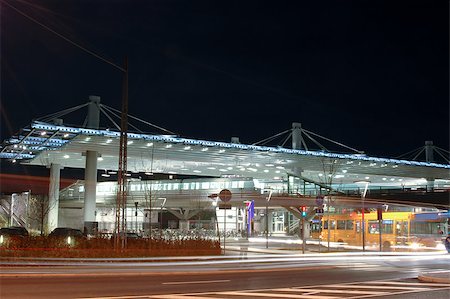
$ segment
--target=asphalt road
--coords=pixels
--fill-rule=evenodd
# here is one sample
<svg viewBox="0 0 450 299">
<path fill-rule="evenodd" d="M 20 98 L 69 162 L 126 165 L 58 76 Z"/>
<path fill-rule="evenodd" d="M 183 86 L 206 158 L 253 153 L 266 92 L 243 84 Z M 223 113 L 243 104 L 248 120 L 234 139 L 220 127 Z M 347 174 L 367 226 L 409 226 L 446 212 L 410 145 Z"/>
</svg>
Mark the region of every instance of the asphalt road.
<svg viewBox="0 0 450 299">
<path fill-rule="evenodd" d="M 2 266 L 0 277 L 0 294 L 2 299 L 17 298 L 179 298 L 361 298 L 373 297 L 386 298 L 450 298 L 450 284 L 423 283 L 416 279 L 420 273 L 434 271 L 450 271 L 450 260 L 448 256 L 426 257 L 357 257 L 345 256 L 341 259 L 277 257 L 260 255 L 256 257 L 241 257 L 216 260 L 140 263 L 131 262 L 111 263 L 86 262 L 77 264 L 63 261 L 42 263 L 38 266 L 29 263 L 18 266 Z"/>
</svg>

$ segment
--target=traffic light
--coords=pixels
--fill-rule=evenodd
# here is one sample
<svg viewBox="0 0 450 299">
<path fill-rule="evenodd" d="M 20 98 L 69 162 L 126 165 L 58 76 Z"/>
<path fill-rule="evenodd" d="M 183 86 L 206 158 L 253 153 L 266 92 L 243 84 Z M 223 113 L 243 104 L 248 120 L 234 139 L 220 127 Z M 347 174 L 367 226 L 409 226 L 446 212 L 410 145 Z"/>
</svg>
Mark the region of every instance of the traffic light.
<svg viewBox="0 0 450 299">
<path fill-rule="evenodd" d="M 305 206 L 301 206 L 300 208 L 301 212 L 301 216 L 304 217 L 308 216 L 307 215 L 307 207 Z"/>
</svg>

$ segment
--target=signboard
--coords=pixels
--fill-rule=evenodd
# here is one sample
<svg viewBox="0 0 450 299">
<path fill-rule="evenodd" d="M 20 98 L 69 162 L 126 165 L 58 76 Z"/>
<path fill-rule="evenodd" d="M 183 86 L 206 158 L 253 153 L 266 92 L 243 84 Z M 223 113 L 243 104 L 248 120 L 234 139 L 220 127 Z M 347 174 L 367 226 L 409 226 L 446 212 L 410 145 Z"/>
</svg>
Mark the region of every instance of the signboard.
<svg viewBox="0 0 450 299">
<path fill-rule="evenodd" d="M 226 202 L 230 201 L 232 196 L 232 195 L 231 191 L 227 189 L 222 189 L 224 190 L 221 190 L 218 196 L 219 197 L 221 201 Z"/>
<path fill-rule="evenodd" d="M 231 207 L 231 203 L 222 203 L 222 202 L 218 204 L 219 209 L 231 209 L 232 205 Z"/>
</svg>

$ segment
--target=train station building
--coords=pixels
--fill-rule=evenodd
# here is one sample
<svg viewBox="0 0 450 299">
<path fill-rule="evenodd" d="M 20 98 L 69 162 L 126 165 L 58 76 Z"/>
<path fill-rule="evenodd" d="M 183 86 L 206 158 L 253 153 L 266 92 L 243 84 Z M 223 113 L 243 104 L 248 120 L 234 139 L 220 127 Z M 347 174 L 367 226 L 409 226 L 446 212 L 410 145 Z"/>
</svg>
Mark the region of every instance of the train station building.
<svg viewBox="0 0 450 299">
<path fill-rule="evenodd" d="M 132 125 L 127 133 L 127 152 L 126 207 L 124 212 L 128 230 L 144 234 L 156 229 L 190 230 L 194 229 L 215 230 L 249 234 L 294 234 L 299 232 L 299 223 L 306 222 L 301 231 L 310 237 L 318 224 L 324 226 L 323 218 L 328 214 L 372 212 L 381 209 L 385 212 L 429 212 L 444 215 L 436 222 L 443 223 L 448 219 L 448 198 L 450 187 L 450 163 L 434 162 L 434 155 L 448 156 L 448 152 L 427 141 L 421 150 L 425 161 L 374 157 L 303 128 L 300 123 L 295 122 L 285 131 L 253 144 L 241 144 L 238 137 L 233 137 L 227 142 L 184 138 L 148 122 L 129 115 L 129 119 L 157 128 L 160 133 L 148 133 Z M 116 226 L 117 177 L 119 158 L 120 126 L 113 119 L 121 112 L 103 104 L 98 97 L 92 95 L 87 103 L 33 121 L 15 136 L 3 141 L 0 158 L 19 163 L 49 168 L 48 217 L 48 230 L 63 226 L 80 228 L 86 231 L 113 232 Z M 60 190 L 60 173 L 69 168 L 84 169 L 84 179 Z M 85 124 L 76 126 L 64 123 L 64 116 L 82 108 L 88 109 Z M 277 146 L 263 144 L 276 138 L 282 138 L 284 142 Z M 100 127 L 100 115 L 112 123 L 111 127 Z M 328 227 L 347 226 L 335 218 L 335 223 L 325 222 Z M 329 150 L 322 141 L 336 145 L 340 150 Z M 381 222 L 379 227 L 390 224 Z M 435 229 L 442 229 L 440 223 Z"/>
</svg>

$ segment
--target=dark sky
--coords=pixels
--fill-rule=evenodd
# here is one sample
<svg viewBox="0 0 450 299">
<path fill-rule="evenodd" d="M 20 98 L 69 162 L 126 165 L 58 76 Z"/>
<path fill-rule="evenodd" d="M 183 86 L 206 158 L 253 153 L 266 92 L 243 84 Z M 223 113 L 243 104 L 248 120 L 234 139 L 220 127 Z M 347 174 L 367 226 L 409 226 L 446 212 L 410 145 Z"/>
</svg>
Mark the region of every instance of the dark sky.
<svg viewBox="0 0 450 299">
<path fill-rule="evenodd" d="M 5 139 L 35 118 L 84 103 L 91 94 L 101 96 L 104 104 L 121 109 L 122 73 L 110 65 L 79 49 L 12 9 L 10 5 L 80 45 L 121 66 L 126 55 L 129 60 L 129 109 L 131 114 L 168 129 L 184 137 L 223 141 L 229 141 L 232 136 L 239 136 L 242 143 L 253 143 L 291 128 L 292 122 L 301 122 L 304 128 L 375 156 L 395 157 L 423 145 L 425 140 L 432 140 L 437 146 L 449 150 L 449 1 L 228 1 L 122 0 L 54 0 L 50 1 L 1 0 L 1 140 Z"/>
</svg>

